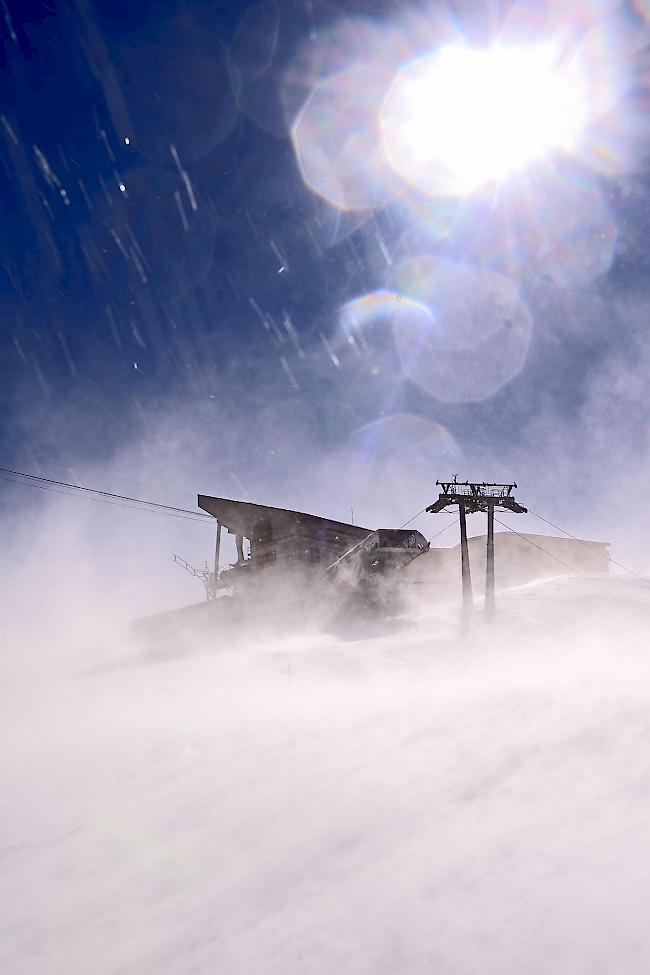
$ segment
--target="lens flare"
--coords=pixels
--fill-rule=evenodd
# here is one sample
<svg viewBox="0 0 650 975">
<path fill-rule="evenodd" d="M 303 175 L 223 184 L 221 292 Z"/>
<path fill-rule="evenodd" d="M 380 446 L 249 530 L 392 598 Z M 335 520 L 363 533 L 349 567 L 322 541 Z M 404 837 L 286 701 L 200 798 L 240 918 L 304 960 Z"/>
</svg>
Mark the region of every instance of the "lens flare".
<svg viewBox="0 0 650 975">
<path fill-rule="evenodd" d="M 515 205 L 519 216 L 519 236 L 529 256 L 530 265 L 540 274 L 547 275 L 559 286 L 586 285 L 608 272 L 613 260 L 617 239 L 617 227 L 597 187 L 583 179 L 563 177 L 555 173 L 540 180 L 524 194 L 520 194 Z"/>
<path fill-rule="evenodd" d="M 375 106 L 387 88 L 387 77 L 381 68 L 359 65 L 324 80 L 316 86 L 296 119 L 292 129 L 292 140 L 303 180 L 314 192 L 342 210 L 361 210 L 385 205 L 396 194 L 398 179 L 387 161 L 376 116 Z"/>
<path fill-rule="evenodd" d="M 433 325 L 433 319 L 430 311 L 425 305 L 396 291 L 381 290 L 356 297 L 345 304 L 339 312 L 339 327 L 338 344 L 346 344 L 363 349 L 376 344 L 378 335 L 385 336 L 387 327 L 393 326 L 395 321 L 400 318 L 415 318 Z"/>
<path fill-rule="evenodd" d="M 352 439 L 359 444 L 359 454 L 361 458 L 371 457 L 384 464 L 398 464 L 403 468 L 404 464 L 414 464 L 419 457 L 423 462 L 435 464 L 443 459 L 459 459 L 461 455 L 460 449 L 449 430 L 441 424 L 427 418 L 405 413 L 396 413 L 382 417 L 365 424 L 353 432 Z"/>
<path fill-rule="evenodd" d="M 464 264 L 424 255 L 402 263 L 395 269 L 395 281 L 400 290 L 380 291 L 357 297 L 343 306 L 339 314 L 338 349 L 347 344 L 367 370 L 373 370 L 377 377 L 407 378 L 434 397 L 447 402 L 481 401 L 494 394 L 519 373 L 525 361 L 532 331 L 532 318 L 515 285 L 507 277 Z"/>
<path fill-rule="evenodd" d="M 105 93 L 116 130 L 138 135 L 135 146 L 140 156 L 158 165 L 169 165 L 170 142 L 176 146 L 180 158 L 185 165 L 203 159 L 230 135 L 237 119 L 238 109 L 226 48 L 220 38 L 186 16 L 156 25 L 150 24 L 134 32 L 127 32 L 117 47 L 114 67 L 104 81 Z M 122 79 L 123 91 L 118 87 L 117 77 Z"/>
<path fill-rule="evenodd" d="M 612 266 L 617 247 L 618 229 L 598 182 L 576 169 L 565 172 L 540 165 L 530 179 L 512 181 L 499 192 L 498 198 L 483 208 L 482 218 L 464 229 L 464 233 L 472 232 L 472 254 L 477 263 L 505 273 L 513 279 L 530 281 L 541 278 L 562 287 L 584 287 L 606 274 Z"/>
<path fill-rule="evenodd" d="M 478 49 L 460 45 L 448 45 L 432 54 L 413 61 L 400 70 L 381 110 L 381 124 L 389 162 L 401 177 L 427 194 L 460 196 L 472 193 L 482 185 L 500 180 L 553 150 L 574 150 L 586 119 L 581 86 L 569 84 L 565 73 L 557 67 L 551 45 Z"/>
<path fill-rule="evenodd" d="M 427 308 L 428 315 L 402 315 L 393 320 L 393 331 L 405 375 L 427 392 L 439 399 L 448 402 L 481 401 L 491 396 L 518 375 L 525 361 L 532 331 L 532 318 L 516 287 L 508 277 L 467 265 L 424 255 L 402 264 L 397 270 L 396 282 L 409 300 L 408 307 Z"/>
</svg>

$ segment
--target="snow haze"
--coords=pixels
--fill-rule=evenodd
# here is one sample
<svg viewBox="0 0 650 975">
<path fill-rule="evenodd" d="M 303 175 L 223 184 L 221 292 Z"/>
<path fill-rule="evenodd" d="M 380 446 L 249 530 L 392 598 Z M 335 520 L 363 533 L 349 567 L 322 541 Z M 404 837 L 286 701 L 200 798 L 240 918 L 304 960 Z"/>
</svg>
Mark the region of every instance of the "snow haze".
<svg viewBox="0 0 650 975">
<path fill-rule="evenodd" d="M 159 655 L 128 643 L 117 607 L 99 599 L 91 577 L 84 593 L 53 577 L 53 600 L 26 597 L 5 608 L 2 692 L 0 897 L 2 922 L 0 965 L 13 975 L 184 973 L 475 973 L 576 973 L 644 971 L 650 962 L 644 894 L 650 880 L 648 717 L 650 591 L 647 582 L 612 576 L 596 579 L 558 579 L 501 594 L 494 627 L 484 625 L 479 605 L 471 637 L 460 640 L 456 605 L 433 606 L 369 639 L 314 634 L 250 640 L 233 647 L 216 633 L 213 644 Z"/>
</svg>

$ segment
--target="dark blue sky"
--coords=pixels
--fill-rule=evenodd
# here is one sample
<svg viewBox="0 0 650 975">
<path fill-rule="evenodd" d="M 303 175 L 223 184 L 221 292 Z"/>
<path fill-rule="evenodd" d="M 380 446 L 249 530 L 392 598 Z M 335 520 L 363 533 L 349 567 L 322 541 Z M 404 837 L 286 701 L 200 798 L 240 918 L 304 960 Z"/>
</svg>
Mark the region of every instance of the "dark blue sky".
<svg viewBox="0 0 650 975">
<path fill-rule="evenodd" d="M 213 430 L 224 396 L 239 403 L 243 417 L 264 409 L 269 398 L 298 414 L 315 438 L 334 445 L 387 412 L 404 412 L 443 424 L 460 445 L 482 444 L 497 450 L 517 444 L 544 414 L 578 426 L 582 406 L 612 364 L 624 371 L 638 362 L 643 333 L 621 322 L 621 299 L 647 301 L 648 206 L 645 158 L 637 158 L 633 172 L 606 177 L 589 173 L 616 226 L 617 244 L 606 269 L 598 275 L 576 274 L 576 282 L 531 264 L 517 284 L 535 322 L 528 357 L 517 377 L 481 402 L 444 403 L 406 379 L 396 384 L 385 365 L 395 354 L 381 324 L 373 330 L 365 359 L 344 354 L 335 368 L 324 344 L 335 342 L 337 310 L 353 297 L 387 286 L 378 240 L 395 257 L 405 245 L 399 208 L 388 206 L 366 220 L 336 212 L 304 185 L 282 117 L 279 89 L 295 47 L 336 19 L 339 9 L 290 1 L 268 4 L 63 2 L 8 0 L 0 33 L 0 209 L 1 415 L 4 462 L 61 474 L 81 457 L 100 459 L 142 428 L 142 415 L 172 409 L 176 402 L 197 404 L 192 423 Z M 454 231 L 430 246 L 433 254 L 503 272 L 507 262 L 496 244 L 504 233 L 499 208 L 477 200 L 454 204 Z M 626 436 L 647 430 L 644 397 L 624 404 Z M 346 16 L 393 17 L 400 4 L 344 4 Z M 456 6 L 455 14 L 466 35 L 479 32 L 479 7 Z M 566 179 L 582 180 L 581 162 L 560 159 L 556 164 Z M 524 242 L 528 218 L 521 212 L 513 219 Z M 643 107 L 644 91 L 638 85 L 626 94 Z M 193 210 L 182 171 L 186 172 L 197 207 Z"/>
</svg>

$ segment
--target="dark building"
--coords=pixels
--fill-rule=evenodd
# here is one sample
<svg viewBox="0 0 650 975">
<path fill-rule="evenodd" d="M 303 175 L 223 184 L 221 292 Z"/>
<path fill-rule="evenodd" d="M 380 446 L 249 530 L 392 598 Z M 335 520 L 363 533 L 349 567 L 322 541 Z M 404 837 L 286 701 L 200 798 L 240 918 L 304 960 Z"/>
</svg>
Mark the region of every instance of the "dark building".
<svg viewBox="0 0 650 975">
<path fill-rule="evenodd" d="M 405 529 L 371 529 L 301 512 L 228 499 L 198 495 L 198 506 L 216 519 L 217 539 L 214 570 L 197 571 L 176 556 L 179 562 L 205 582 L 207 601 L 134 622 L 134 634 L 140 639 L 157 644 L 179 645 L 187 638 L 218 639 L 226 626 L 230 641 L 234 634 L 251 632 L 256 626 L 266 633 L 317 624 L 329 626 L 356 619 L 368 630 L 369 621 L 400 614 L 406 605 L 416 612 L 418 599 L 429 605 L 458 598 L 460 582 L 460 547 L 431 549 L 421 532 Z M 600 573 L 610 569 L 607 543 L 533 535 L 497 533 L 494 538 L 499 589 L 571 572 Z M 485 535 L 469 539 L 471 568 L 476 579 L 485 578 Z M 236 537 L 237 561 L 220 570 L 220 543 L 223 528 Z"/>
<path fill-rule="evenodd" d="M 400 569 L 428 550 L 427 540 L 417 531 L 386 529 L 373 530 L 301 512 L 228 499 L 198 495 L 198 506 L 215 518 L 217 529 L 215 570 L 197 571 L 175 555 L 180 564 L 204 581 L 208 601 L 133 622 L 133 632 L 137 639 L 158 645 L 180 645 L 187 639 L 220 639 L 226 626 L 230 639 L 259 627 L 267 632 L 281 632 L 303 626 L 339 623 L 347 618 L 378 618 L 396 612 L 400 599 L 397 582 Z M 220 570 L 221 533 L 224 528 L 236 538 L 237 561 Z"/>
<path fill-rule="evenodd" d="M 315 572 L 334 575 L 350 569 L 362 581 L 364 577 L 383 574 L 410 561 L 428 549 L 427 541 L 419 532 L 406 530 L 370 529 L 300 512 L 245 502 L 199 495 L 198 506 L 215 517 L 218 524 L 236 537 L 238 561 L 221 574 L 221 586 L 236 586 L 245 579 L 252 581 L 262 574 L 277 578 L 278 571 L 286 578 L 299 575 L 308 580 Z"/>
</svg>

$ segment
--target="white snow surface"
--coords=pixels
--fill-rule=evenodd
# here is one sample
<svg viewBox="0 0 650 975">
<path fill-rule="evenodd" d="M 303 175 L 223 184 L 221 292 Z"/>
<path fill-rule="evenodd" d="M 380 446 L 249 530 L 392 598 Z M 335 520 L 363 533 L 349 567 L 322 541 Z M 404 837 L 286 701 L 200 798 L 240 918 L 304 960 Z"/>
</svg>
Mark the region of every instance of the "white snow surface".
<svg viewBox="0 0 650 975">
<path fill-rule="evenodd" d="M 311 635 L 155 656 L 100 634 L 74 645 L 42 623 L 43 654 L 25 653 L 17 635 L 6 642 L 0 667 L 3 732 L 0 744 L 0 971 L 15 975 L 203 975 L 380 975 L 490 975 L 494 973 L 638 973 L 650 971 L 650 640 L 650 583 L 614 579 L 560 579 L 501 595 L 495 625 L 486 627 L 478 606 L 473 634 L 461 641 L 451 606 L 367 640 Z"/>
</svg>

